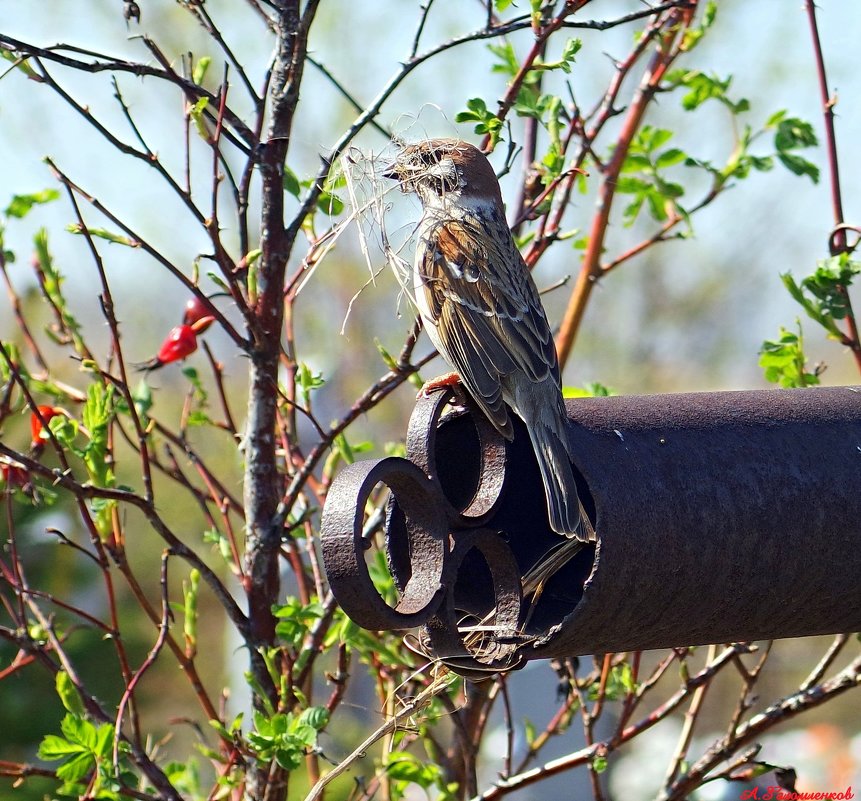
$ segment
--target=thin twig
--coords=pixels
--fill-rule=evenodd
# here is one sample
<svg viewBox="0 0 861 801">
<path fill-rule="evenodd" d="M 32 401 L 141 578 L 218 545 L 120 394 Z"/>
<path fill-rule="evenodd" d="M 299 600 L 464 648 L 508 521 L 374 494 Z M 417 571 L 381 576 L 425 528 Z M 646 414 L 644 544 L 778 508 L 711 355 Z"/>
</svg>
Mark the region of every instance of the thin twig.
<svg viewBox="0 0 861 801">
<path fill-rule="evenodd" d="M 834 121 L 834 107 L 837 101 L 836 95 L 831 95 L 827 81 L 824 57 L 816 17 L 815 0 L 804 0 L 812 37 L 826 137 L 826 149 L 830 174 L 832 206 L 835 226 L 829 240 L 832 257 L 849 251 L 844 215 L 839 170 L 839 164 Z M 848 334 L 845 338 L 845 343 L 851 350 L 857 366 L 861 372 L 861 341 L 850 295 L 846 287 L 840 286 L 839 291 L 845 304 Z"/>
<path fill-rule="evenodd" d="M 448 689 L 454 676 L 443 669 L 441 674 L 433 680 L 431 684 L 410 702 L 406 704 L 380 726 L 331 771 L 320 778 L 306 797 L 304 801 L 317 801 L 322 798 L 325 788 L 335 779 L 344 773 L 358 760 L 364 757 L 368 749 L 384 737 L 391 735 L 411 718 L 420 712 L 436 697 Z"/>
</svg>

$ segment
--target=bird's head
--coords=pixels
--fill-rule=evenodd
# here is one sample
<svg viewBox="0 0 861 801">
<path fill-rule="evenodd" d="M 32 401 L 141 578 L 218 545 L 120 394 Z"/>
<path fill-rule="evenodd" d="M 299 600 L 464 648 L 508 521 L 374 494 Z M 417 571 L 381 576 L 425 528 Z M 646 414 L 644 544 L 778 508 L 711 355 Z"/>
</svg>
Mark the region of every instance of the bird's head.
<svg viewBox="0 0 861 801">
<path fill-rule="evenodd" d="M 421 199 L 423 206 L 439 208 L 455 204 L 464 205 L 484 205 L 497 204 L 502 209 L 502 200 L 498 181 L 491 165 L 482 152 L 471 144 L 455 139 L 431 139 L 403 146 L 394 162 L 383 173 L 384 177 L 399 181 L 401 190 L 406 193 L 415 192 Z"/>
</svg>

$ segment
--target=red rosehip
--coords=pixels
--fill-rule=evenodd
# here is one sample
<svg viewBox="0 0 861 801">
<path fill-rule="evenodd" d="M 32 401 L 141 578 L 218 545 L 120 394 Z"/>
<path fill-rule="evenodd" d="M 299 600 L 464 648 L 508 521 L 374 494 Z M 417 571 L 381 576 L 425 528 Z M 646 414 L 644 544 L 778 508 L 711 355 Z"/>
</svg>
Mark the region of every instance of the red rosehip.
<svg viewBox="0 0 861 801">
<path fill-rule="evenodd" d="M 138 370 L 149 370 L 156 369 L 164 365 L 175 361 L 184 359 L 197 349 L 197 338 L 195 330 L 191 325 L 181 324 L 172 329 L 162 344 L 156 356 L 148 361 L 137 365 Z"/>
<path fill-rule="evenodd" d="M 193 327 L 196 333 L 201 333 L 208 328 L 215 319 L 210 313 L 210 309 L 207 303 L 195 295 L 186 302 L 183 318 L 183 323 Z"/>
<path fill-rule="evenodd" d="M 41 418 L 35 412 L 31 413 L 31 449 L 38 449 L 42 448 L 48 435 L 42 436 L 44 430 L 43 423 L 47 425 L 52 418 L 60 414 L 64 414 L 64 410 L 59 408 L 46 405 L 39 405 L 38 408 Z"/>
<path fill-rule="evenodd" d="M 162 344 L 156 358 L 163 364 L 184 359 L 197 349 L 197 340 L 195 331 L 190 325 L 182 324 L 172 329 Z"/>
</svg>

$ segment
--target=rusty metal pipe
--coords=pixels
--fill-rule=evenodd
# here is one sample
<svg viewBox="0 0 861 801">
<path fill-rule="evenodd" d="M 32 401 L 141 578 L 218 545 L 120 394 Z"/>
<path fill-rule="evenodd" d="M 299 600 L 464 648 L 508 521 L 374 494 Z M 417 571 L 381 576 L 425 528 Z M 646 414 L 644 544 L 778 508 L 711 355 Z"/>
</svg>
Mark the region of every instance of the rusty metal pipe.
<svg viewBox="0 0 861 801">
<path fill-rule="evenodd" d="M 580 600 L 558 629 L 549 630 L 531 658 L 856 631 L 861 629 L 861 391 L 857 388 L 821 388 L 589 399 L 568 404 L 577 464 L 591 491 L 600 539 L 594 565 Z"/>
<path fill-rule="evenodd" d="M 861 392 L 854 388 L 808 389 L 580 399 L 568 402 L 578 484 L 598 534 L 598 545 L 585 548 L 548 581 L 536 604 L 511 585 L 512 557 L 521 576 L 561 543 L 548 526 L 542 484 L 525 429 L 518 425 L 513 443 L 503 445 L 478 419 L 467 414 L 441 416 L 446 397 L 419 402 L 411 424 L 406 472 L 418 467 L 434 488 L 422 500 L 413 493 L 399 505 L 396 489 L 388 520 L 389 562 L 398 586 L 410 596 L 413 573 L 420 568 L 426 595 L 409 599 L 409 625 L 426 625 L 428 650 L 463 671 L 513 668 L 533 658 L 853 631 L 861 629 Z M 354 484 L 367 476 L 367 469 L 353 466 L 357 477 L 341 474 L 324 509 L 323 548 L 327 569 L 346 540 L 345 522 L 360 500 Z M 378 627 L 385 622 L 378 604 L 365 616 L 352 584 L 349 599 L 336 568 L 332 588 L 357 623 Z M 492 631 L 496 648 L 471 648 L 462 623 L 467 617 Z M 503 560 L 488 543 L 488 531 L 510 550 Z M 390 628 L 404 628 L 403 609 L 390 615 Z M 428 543 L 436 543 L 437 566 L 427 567 Z M 490 625 L 495 609 L 505 609 L 505 624 Z M 522 605 L 519 617 L 510 612 L 514 603 Z M 412 545 L 417 526 L 426 532 Z M 389 458 L 386 471 L 399 469 Z"/>
</svg>

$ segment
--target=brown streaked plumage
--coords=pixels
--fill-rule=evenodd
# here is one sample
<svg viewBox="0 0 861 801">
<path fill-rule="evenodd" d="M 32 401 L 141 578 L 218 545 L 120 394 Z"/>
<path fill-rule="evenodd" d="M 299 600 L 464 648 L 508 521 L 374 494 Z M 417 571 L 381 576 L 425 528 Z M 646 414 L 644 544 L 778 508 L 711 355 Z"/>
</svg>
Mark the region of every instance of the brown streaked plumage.
<svg viewBox="0 0 861 801">
<path fill-rule="evenodd" d="M 463 385 L 503 437 L 514 437 L 507 406 L 525 421 L 543 478 L 551 527 L 559 533 L 585 540 L 594 539 L 594 531 L 579 501 L 571 466 L 572 459 L 555 345 L 534 281 L 514 242 L 506 222 L 499 183 L 487 158 L 475 147 L 459 140 L 436 139 L 405 146 L 386 175 L 400 181 L 402 191 L 418 193 L 424 207 L 411 291 L 432 342 L 459 375 Z"/>
</svg>

